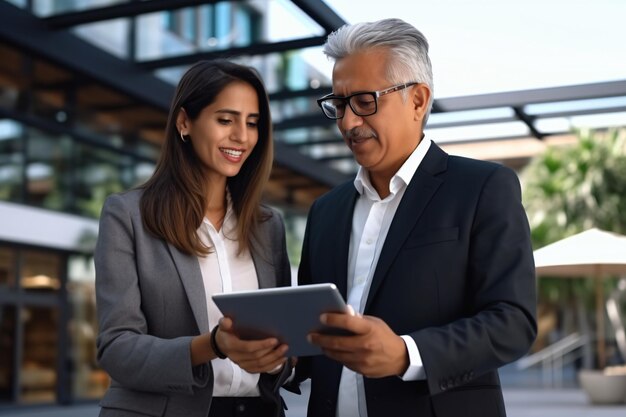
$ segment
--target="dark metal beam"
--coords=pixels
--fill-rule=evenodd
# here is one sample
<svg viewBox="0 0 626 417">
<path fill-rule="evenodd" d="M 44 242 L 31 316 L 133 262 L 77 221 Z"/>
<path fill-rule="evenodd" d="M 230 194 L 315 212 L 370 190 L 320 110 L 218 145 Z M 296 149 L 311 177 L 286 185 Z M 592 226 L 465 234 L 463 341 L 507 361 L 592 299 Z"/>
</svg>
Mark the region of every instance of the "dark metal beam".
<svg viewBox="0 0 626 417">
<path fill-rule="evenodd" d="M 277 131 L 296 128 L 319 127 L 327 127 L 332 125 L 336 125 L 334 121 L 327 118 L 320 112 L 319 114 L 313 114 L 295 117 L 283 120 L 279 122 L 274 124 L 274 130 Z"/>
<path fill-rule="evenodd" d="M 518 107 L 513 107 L 513 110 L 518 119 L 524 123 L 529 129 L 531 135 L 538 139 L 543 139 L 545 135 L 538 131 L 534 124 L 535 116 L 530 116 L 524 112 L 522 108 Z"/>
<path fill-rule="evenodd" d="M 51 29 L 63 29 L 78 25 L 120 18 L 131 17 L 154 12 L 174 10 L 183 8 L 217 3 L 225 0 L 152 0 L 148 1 L 132 1 L 101 7 L 93 8 L 53 15 L 42 19 Z M 232 2 L 236 0 L 228 0 Z"/>
<path fill-rule="evenodd" d="M 189 54 L 151 60 L 138 61 L 137 65 L 148 70 L 153 70 L 166 67 L 173 67 L 186 65 L 190 65 L 201 60 L 208 60 L 220 58 L 230 58 L 239 56 L 262 55 L 301 49 L 314 46 L 319 46 L 325 42 L 325 37 L 321 36 L 311 37 L 272 43 L 256 43 L 246 46 L 218 50 L 198 52 Z"/>
<path fill-rule="evenodd" d="M 280 165 L 285 166 L 290 168 L 297 167 L 299 172 L 307 177 L 324 184 L 331 186 L 335 186 L 351 179 L 353 176 L 342 173 L 310 157 L 304 155 L 295 149 L 288 147 L 281 143 L 275 142 L 274 146 L 275 150 L 275 162 Z"/>
<path fill-rule="evenodd" d="M 314 139 L 304 141 L 296 142 L 288 142 L 282 141 L 287 146 L 299 148 L 304 147 L 323 145 L 330 145 L 343 144 L 345 143 L 341 136 L 338 136 L 333 138 L 321 139 L 314 140 Z"/>
<path fill-rule="evenodd" d="M 348 154 L 340 155 L 324 156 L 316 158 L 314 158 L 318 161 L 328 162 L 332 161 L 348 159 L 354 158 L 352 153 L 346 153 Z"/>
<path fill-rule="evenodd" d="M 66 135 L 71 136 L 80 142 L 87 143 L 125 155 L 131 156 L 141 161 L 150 162 L 155 162 L 153 159 L 137 153 L 133 150 L 126 149 L 113 145 L 109 137 L 98 134 L 87 133 L 65 124 L 50 120 L 37 116 L 11 110 L 0 107 L 0 118 L 8 118 L 43 131 L 59 135 Z"/>
<path fill-rule="evenodd" d="M 427 124 L 427 128 L 435 129 L 438 128 L 443 128 L 458 127 L 476 125 L 483 125 L 487 124 L 500 123 L 515 122 L 519 120 L 517 117 L 511 116 L 505 116 L 501 117 L 497 117 L 480 119 L 468 120 L 457 121 L 443 122 L 431 122 L 431 118 Z"/>
<path fill-rule="evenodd" d="M 626 80 L 589 84 L 518 91 L 437 99 L 437 107 L 444 112 L 503 107 L 521 107 L 530 104 L 579 100 L 622 96 L 626 96 Z"/>
<path fill-rule="evenodd" d="M 443 111 L 439 105 L 438 102 L 438 100 L 433 100 L 432 109 L 431 108 L 431 113 L 438 113 Z"/>
<path fill-rule="evenodd" d="M 269 94 L 270 101 L 277 101 L 305 97 L 321 97 L 328 94 L 332 92 L 332 87 L 320 87 L 318 88 L 311 88 L 300 90 L 283 90 L 279 91 Z"/>
<path fill-rule="evenodd" d="M 310 182 L 306 183 L 289 183 L 285 186 L 293 190 L 310 190 L 321 189 L 325 190 L 325 188 L 320 186 L 318 183 Z"/>
<path fill-rule="evenodd" d="M 621 106 L 617 107 L 608 107 L 589 109 L 579 110 L 575 110 L 541 113 L 543 114 L 532 115 L 537 119 L 541 119 L 558 118 L 565 117 L 584 116 L 598 114 L 607 114 L 621 112 L 626 112 L 626 106 Z"/>
<path fill-rule="evenodd" d="M 36 58 L 41 58 L 81 76 L 97 80 L 106 86 L 131 97 L 141 102 L 167 111 L 174 90 L 173 86 L 131 63 L 122 60 L 104 51 L 66 31 L 50 31 L 46 24 L 31 14 L 5 1 L 0 1 L 0 15 L 2 19 L 0 26 L 0 42 L 5 42 L 14 46 L 22 52 Z"/>
<path fill-rule="evenodd" d="M 323 27 L 327 34 L 346 24 L 346 21 L 342 18 L 322 0 L 292 0 L 292 2 L 321 26 Z"/>
</svg>

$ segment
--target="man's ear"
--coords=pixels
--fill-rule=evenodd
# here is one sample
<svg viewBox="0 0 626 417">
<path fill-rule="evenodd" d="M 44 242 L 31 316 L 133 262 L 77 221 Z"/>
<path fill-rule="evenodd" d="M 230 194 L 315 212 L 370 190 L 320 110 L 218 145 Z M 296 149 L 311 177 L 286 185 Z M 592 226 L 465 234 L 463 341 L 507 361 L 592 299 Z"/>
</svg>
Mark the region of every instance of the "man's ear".
<svg viewBox="0 0 626 417">
<path fill-rule="evenodd" d="M 184 108 L 181 107 L 178 113 L 176 120 L 176 127 L 179 133 L 179 134 L 188 135 L 189 128 L 190 128 L 189 124 L 189 119 Z"/>
<path fill-rule="evenodd" d="M 417 121 L 423 120 L 427 111 L 431 95 L 432 94 L 427 84 L 423 83 L 419 83 L 414 86 L 412 90 L 412 101 L 414 108 L 414 120 Z"/>
</svg>

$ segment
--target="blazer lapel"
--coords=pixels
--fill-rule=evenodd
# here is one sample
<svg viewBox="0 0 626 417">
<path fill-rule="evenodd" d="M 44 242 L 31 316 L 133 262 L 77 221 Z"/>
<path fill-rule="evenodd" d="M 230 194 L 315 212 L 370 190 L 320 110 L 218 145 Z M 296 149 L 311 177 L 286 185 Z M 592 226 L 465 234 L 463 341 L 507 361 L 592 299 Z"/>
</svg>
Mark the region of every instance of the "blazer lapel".
<svg viewBox="0 0 626 417">
<path fill-rule="evenodd" d="M 333 236 L 334 244 L 334 249 L 331 255 L 335 260 L 331 263 L 335 265 L 335 275 L 336 279 L 334 281 L 339 291 L 346 300 L 347 298 L 347 286 L 349 251 L 350 238 L 352 229 L 352 223 L 355 203 L 359 195 L 352 183 L 349 183 L 347 192 L 341 192 L 336 205 L 336 211 L 332 223 L 335 228 L 334 232 L 327 236 Z M 331 245 L 331 241 L 328 241 L 329 245 Z"/>
<path fill-rule="evenodd" d="M 447 154 L 433 142 L 423 160 L 414 175 L 406 190 L 393 219 L 382 249 L 371 284 L 365 308 L 367 310 L 394 259 L 431 199 L 442 182 L 442 180 L 434 176 L 445 170 L 447 163 Z"/>
<path fill-rule="evenodd" d="M 271 261 L 273 258 L 271 251 L 272 249 L 270 244 L 263 245 L 259 241 L 270 242 L 270 237 L 268 233 L 267 226 L 270 222 L 264 222 L 260 228 L 260 237 L 256 238 L 254 235 L 251 240 L 251 246 L 250 251 L 256 271 L 259 288 L 271 288 L 277 286 L 275 267 Z"/>
<path fill-rule="evenodd" d="M 168 243 L 168 247 L 173 259 L 183 285 L 194 316 L 201 334 L 210 332 L 208 319 L 207 304 L 204 286 L 200 269 L 199 264 L 195 256 L 191 256 L 184 254 L 172 245 Z"/>
</svg>

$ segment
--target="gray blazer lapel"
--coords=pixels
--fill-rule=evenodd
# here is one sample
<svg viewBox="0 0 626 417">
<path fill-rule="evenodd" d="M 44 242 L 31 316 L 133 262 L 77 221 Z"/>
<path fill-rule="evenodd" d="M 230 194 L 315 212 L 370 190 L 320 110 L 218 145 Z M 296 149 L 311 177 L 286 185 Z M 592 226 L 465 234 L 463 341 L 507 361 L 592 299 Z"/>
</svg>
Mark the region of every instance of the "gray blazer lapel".
<svg viewBox="0 0 626 417">
<path fill-rule="evenodd" d="M 277 286 L 275 266 L 272 261 L 273 257 L 271 241 L 270 226 L 270 221 L 262 222 L 259 228 L 259 236 L 253 236 L 251 240 L 251 246 L 250 250 L 254 265 L 256 270 L 259 288 L 272 288 Z M 266 244 L 262 244 L 261 242 L 267 242 Z"/>
<path fill-rule="evenodd" d="M 253 251 L 251 254 L 257 272 L 257 276 L 259 288 L 272 288 L 277 286 L 274 266 L 270 263 L 262 256 Z"/>
<path fill-rule="evenodd" d="M 206 333 L 210 331 L 209 327 L 207 307 L 207 303 L 202 276 L 197 258 L 194 256 L 187 255 L 182 253 L 168 242 L 168 247 L 183 285 L 197 324 L 201 334 Z"/>
<path fill-rule="evenodd" d="M 425 209 L 442 182 L 442 180 L 434 176 L 447 168 L 447 154 L 433 142 L 430 148 L 422 162 L 415 173 L 411 182 L 408 186 L 397 210 L 384 243 L 373 277 L 364 312 L 368 308 L 394 259 Z"/>
</svg>

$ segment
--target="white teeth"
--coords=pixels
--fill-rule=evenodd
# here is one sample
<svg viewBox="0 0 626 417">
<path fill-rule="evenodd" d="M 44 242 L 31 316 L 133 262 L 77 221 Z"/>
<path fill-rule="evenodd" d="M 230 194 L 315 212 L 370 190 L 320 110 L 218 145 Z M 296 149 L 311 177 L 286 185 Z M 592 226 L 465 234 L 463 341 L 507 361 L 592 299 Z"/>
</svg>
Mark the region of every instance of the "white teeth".
<svg viewBox="0 0 626 417">
<path fill-rule="evenodd" d="M 230 156 L 235 157 L 240 157 L 243 153 L 243 151 L 236 150 L 230 149 L 220 149 L 222 152 Z"/>
</svg>

